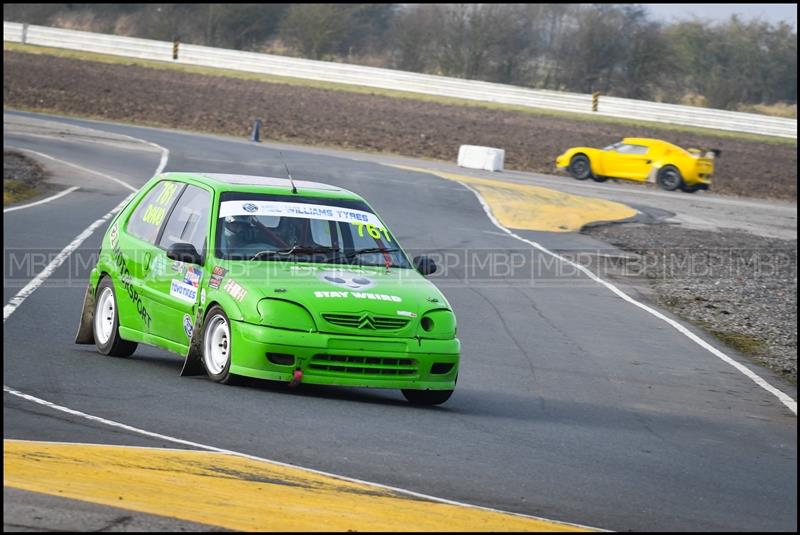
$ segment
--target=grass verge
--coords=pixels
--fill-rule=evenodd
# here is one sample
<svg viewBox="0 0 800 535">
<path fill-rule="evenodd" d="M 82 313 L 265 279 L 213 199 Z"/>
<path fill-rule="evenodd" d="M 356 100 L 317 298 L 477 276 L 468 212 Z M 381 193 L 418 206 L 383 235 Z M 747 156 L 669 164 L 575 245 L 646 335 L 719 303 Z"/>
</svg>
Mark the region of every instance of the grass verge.
<svg viewBox="0 0 800 535">
<path fill-rule="evenodd" d="M 18 180 L 10 179 L 6 179 L 3 183 L 4 188 L 3 195 L 3 205 L 6 206 L 18 203 L 25 200 L 35 197 L 38 193 L 37 188 L 33 187 L 26 183 Z"/>
<path fill-rule="evenodd" d="M 46 174 L 42 167 L 34 160 L 17 151 L 4 150 L 3 198 L 3 206 L 9 206 L 32 198 L 41 194 L 45 188 L 43 184 Z"/>
</svg>

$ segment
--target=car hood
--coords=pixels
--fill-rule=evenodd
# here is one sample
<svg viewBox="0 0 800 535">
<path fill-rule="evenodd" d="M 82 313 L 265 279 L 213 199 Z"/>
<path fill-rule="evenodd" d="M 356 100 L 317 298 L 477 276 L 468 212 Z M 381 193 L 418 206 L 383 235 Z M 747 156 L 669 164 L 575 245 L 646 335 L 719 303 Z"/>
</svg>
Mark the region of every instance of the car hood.
<svg viewBox="0 0 800 535">
<path fill-rule="evenodd" d="M 410 329 L 377 329 L 369 335 L 406 335 L 415 328 L 422 315 L 430 310 L 451 308 L 441 292 L 414 269 L 392 268 L 387 272 L 384 267 L 298 264 L 285 265 L 281 263 L 265 261 L 254 265 L 248 261 L 246 266 L 229 265 L 226 280 L 232 279 L 248 292 L 246 301 L 252 308 L 263 299 L 276 299 L 296 303 L 307 309 L 314 319 L 320 331 L 354 333 L 352 324 L 367 314 L 389 325 L 405 324 Z M 225 283 L 219 288 L 225 292 Z M 391 319 L 409 320 L 404 322 Z"/>
</svg>

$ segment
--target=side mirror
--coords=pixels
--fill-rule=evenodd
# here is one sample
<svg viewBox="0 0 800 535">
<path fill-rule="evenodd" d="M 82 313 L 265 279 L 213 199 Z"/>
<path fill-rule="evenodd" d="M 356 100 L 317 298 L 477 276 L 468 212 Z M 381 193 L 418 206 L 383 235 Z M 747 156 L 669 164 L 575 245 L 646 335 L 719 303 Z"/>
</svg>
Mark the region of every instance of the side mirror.
<svg viewBox="0 0 800 535">
<path fill-rule="evenodd" d="M 433 259 L 426 256 L 418 256 L 413 258 L 413 263 L 418 272 L 425 276 L 433 273 L 437 271 L 437 267 Z"/>
<path fill-rule="evenodd" d="M 200 255 L 192 244 L 188 243 L 178 242 L 169 246 L 166 254 L 168 258 L 191 264 L 201 264 L 202 260 Z"/>
</svg>

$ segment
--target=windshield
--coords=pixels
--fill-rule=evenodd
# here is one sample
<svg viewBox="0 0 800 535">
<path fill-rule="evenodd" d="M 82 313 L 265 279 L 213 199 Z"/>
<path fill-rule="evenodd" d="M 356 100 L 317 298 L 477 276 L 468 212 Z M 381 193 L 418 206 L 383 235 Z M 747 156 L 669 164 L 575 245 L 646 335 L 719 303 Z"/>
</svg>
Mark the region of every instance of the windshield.
<svg viewBox="0 0 800 535">
<path fill-rule="evenodd" d="M 216 254 L 219 258 L 259 262 L 268 261 L 281 261 L 380 266 L 410 268 L 412 267 L 389 231 L 369 207 L 362 201 L 348 200 L 234 193 L 226 193 L 221 196 L 216 236 Z"/>
</svg>

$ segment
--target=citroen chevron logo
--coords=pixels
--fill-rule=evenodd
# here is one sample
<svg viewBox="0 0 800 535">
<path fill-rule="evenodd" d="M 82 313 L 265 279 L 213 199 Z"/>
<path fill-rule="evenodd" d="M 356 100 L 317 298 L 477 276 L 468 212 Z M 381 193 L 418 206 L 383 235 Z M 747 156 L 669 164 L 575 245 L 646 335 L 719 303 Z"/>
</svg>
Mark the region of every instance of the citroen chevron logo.
<svg viewBox="0 0 800 535">
<path fill-rule="evenodd" d="M 372 318 L 369 314 L 365 314 L 360 317 L 359 322 L 358 328 L 363 329 L 367 328 L 374 329 L 376 328 Z"/>
</svg>

